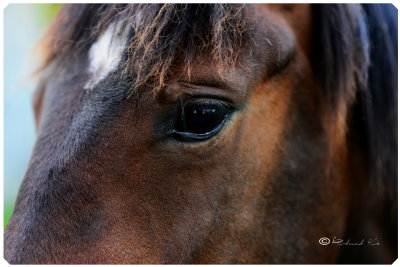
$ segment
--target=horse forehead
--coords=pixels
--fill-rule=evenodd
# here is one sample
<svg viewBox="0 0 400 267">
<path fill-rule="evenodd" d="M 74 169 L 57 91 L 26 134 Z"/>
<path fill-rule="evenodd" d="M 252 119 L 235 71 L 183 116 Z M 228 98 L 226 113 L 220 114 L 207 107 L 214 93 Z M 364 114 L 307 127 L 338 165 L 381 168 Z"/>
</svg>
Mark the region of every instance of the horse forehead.
<svg viewBox="0 0 400 267">
<path fill-rule="evenodd" d="M 122 58 L 125 48 L 127 44 L 128 40 L 127 30 L 120 32 L 116 24 L 112 22 L 107 28 L 98 38 L 92 45 L 89 50 L 88 57 L 88 70 L 90 77 L 84 87 L 86 89 L 93 89 L 96 85 L 107 77 L 111 73 L 117 69 Z"/>
</svg>

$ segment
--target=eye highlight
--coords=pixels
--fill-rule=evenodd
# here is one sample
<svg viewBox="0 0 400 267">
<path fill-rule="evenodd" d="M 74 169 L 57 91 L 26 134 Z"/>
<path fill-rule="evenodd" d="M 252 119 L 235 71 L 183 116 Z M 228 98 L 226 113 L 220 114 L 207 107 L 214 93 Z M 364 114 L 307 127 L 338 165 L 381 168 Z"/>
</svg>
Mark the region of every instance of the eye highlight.
<svg viewBox="0 0 400 267">
<path fill-rule="evenodd" d="M 181 102 L 174 128 L 174 138 L 181 139 L 186 141 L 195 140 L 205 140 L 217 134 L 222 128 L 229 114 L 231 114 L 233 109 L 228 103 L 222 100 L 207 98 L 194 98 L 187 100 L 185 103 Z"/>
</svg>

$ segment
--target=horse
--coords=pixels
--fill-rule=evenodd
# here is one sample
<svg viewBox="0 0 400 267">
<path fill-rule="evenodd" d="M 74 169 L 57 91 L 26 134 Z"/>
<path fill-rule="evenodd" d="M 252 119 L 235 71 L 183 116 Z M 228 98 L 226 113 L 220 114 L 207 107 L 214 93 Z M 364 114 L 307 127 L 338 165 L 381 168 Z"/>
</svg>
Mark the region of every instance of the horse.
<svg viewBox="0 0 400 267">
<path fill-rule="evenodd" d="M 5 231 L 4 256 L 10 264 L 66 263 L 70 264 L 241 263 L 392 263 L 397 257 L 397 10 L 389 4 L 77 4 L 64 5 L 40 44 L 43 60 L 33 101 L 37 131 L 37 139 L 25 177 L 20 187 L 12 217 Z"/>
</svg>

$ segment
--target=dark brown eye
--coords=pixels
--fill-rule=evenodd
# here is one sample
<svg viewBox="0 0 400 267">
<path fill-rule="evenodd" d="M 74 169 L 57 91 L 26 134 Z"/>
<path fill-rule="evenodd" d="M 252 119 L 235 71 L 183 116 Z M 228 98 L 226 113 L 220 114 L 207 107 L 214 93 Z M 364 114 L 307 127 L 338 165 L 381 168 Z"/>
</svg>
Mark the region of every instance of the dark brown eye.
<svg viewBox="0 0 400 267">
<path fill-rule="evenodd" d="M 225 101 L 214 99 L 191 99 L 180 106 L 180 114 L 178 114 L 178 118 L 175 125 L 175 133 L 181 136 L 188 138 L 197 139 L 197 140 L 206 139 L 217 134 L 222 127 L 228 115 L 232 112 L 232 108 Z"/>
</svg>

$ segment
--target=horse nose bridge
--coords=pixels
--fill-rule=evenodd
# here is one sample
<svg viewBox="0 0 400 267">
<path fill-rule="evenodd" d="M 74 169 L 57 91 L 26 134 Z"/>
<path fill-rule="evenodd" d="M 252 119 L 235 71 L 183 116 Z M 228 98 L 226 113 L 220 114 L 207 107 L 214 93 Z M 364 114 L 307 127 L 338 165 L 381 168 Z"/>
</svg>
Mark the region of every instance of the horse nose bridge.
<svg viewBox="0 0 400 267">
<path fill-rule="evenodd" d="M 30 192 L 29 197 L 29 206 L 34 207 L 34 213 L 46 212 L 42 215 L 50 215 L 59 212 L 66 212 L 69 207 L 73 207 L 75 202 L 78 202 L 82 205 L 93 200 L 94 192 L 90 193 L 90 191 L 94 191 L 92 186 L 85 180 L 87 180 L 83 172 L 80 172 L 74 169 L 75 162 L 72 160 L 67 163 L 59 162 L 47 164 L 41 168 L 37 168 L 31 172 L 27 171 L 26 182 L 26 186 L 29 187 Z"/>
<path fill-rule="evenodd" d="M 76 250 L 77 244 L 83 244 L 101 235 L 96 232 L 100 228 L 99 223 L 100 219 L 98 210 L 96 193 L 90 185 L 83 183 L 84 179 L 75 175 L 72 166 L 55 162 L 43 164 L 32 164 L 28 170 L 20 190 L 13 214 L 5 233 L 5 259 L 10 263 L 54 263 L 57 256 L 53 253 L 63 251 L 62 247 L 69 247 Z"/>
</svg>

